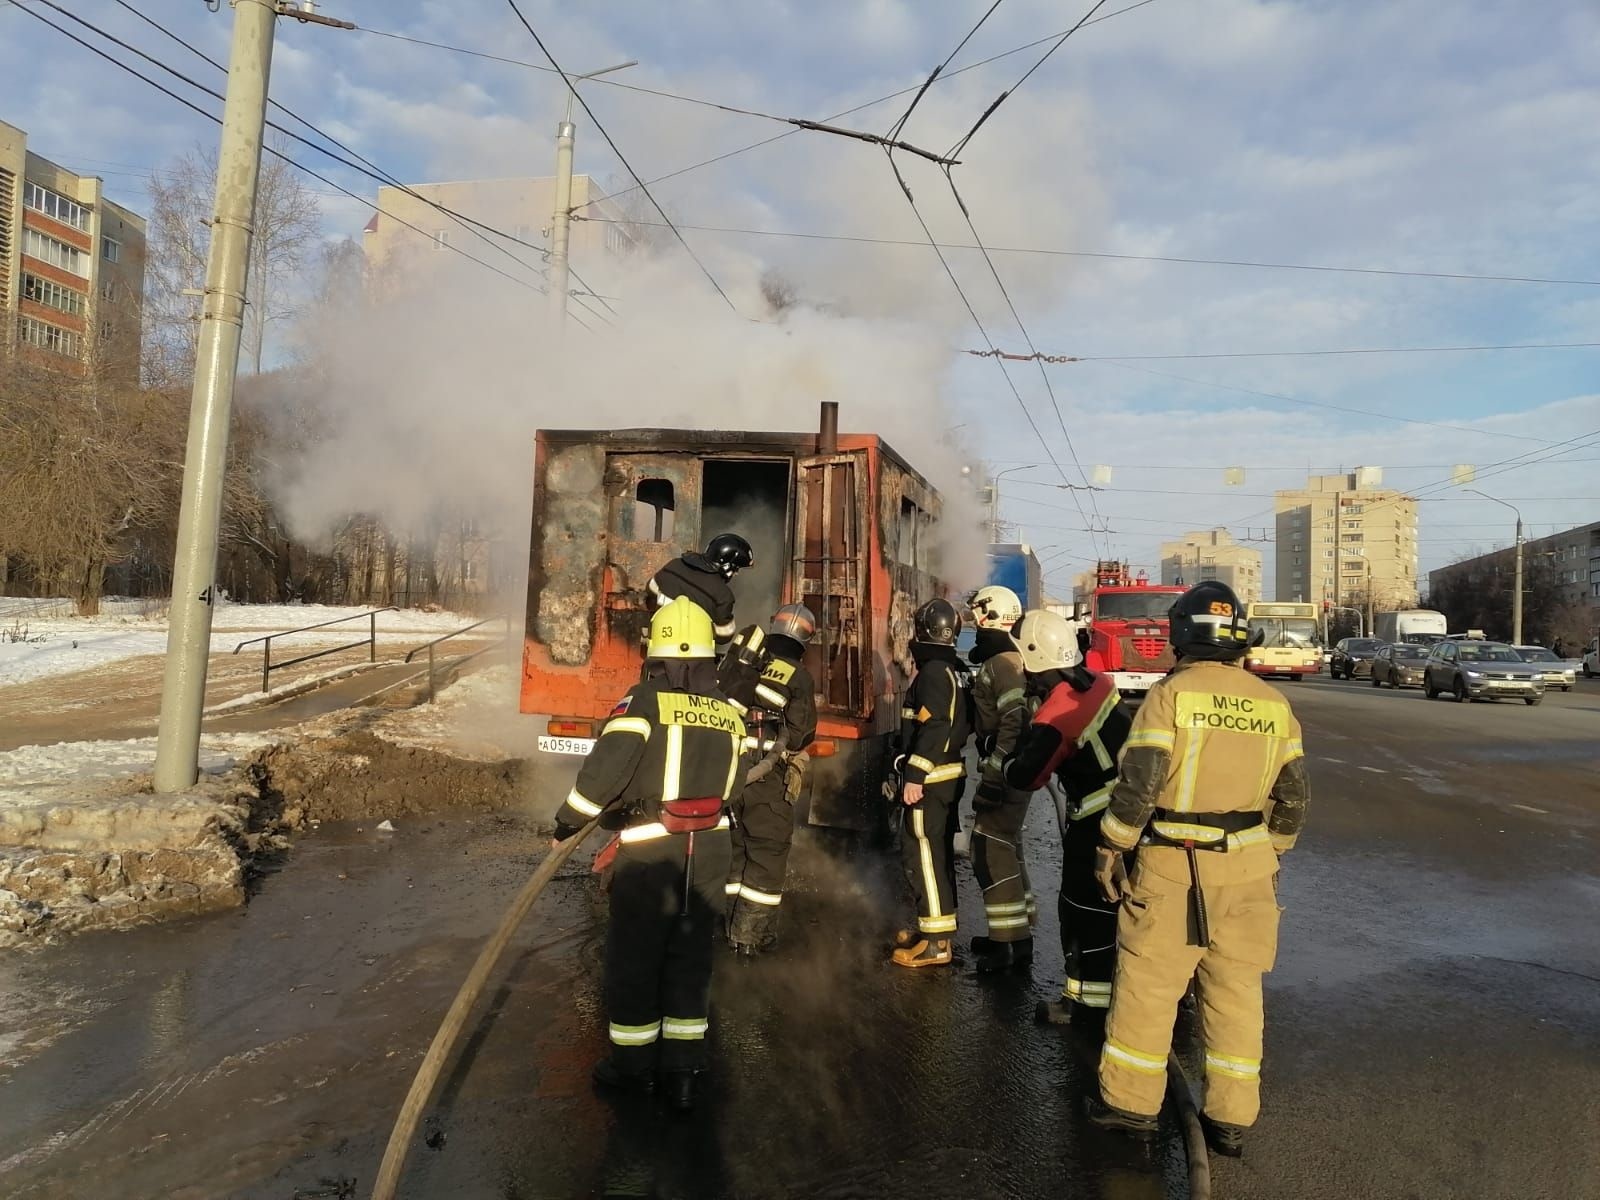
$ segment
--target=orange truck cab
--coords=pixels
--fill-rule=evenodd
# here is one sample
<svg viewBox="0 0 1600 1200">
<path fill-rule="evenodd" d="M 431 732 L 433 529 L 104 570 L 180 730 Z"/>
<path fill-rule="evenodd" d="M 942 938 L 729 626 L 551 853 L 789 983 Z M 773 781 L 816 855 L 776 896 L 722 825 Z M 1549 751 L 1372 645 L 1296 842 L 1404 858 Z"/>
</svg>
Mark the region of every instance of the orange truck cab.
<svg viewBox="0 0 1600 1200">
<path fill-rule="evenodd" d="M 1088 603 L 1089 643 L 1085 651 L 1086 666 L 1095 673 L 1108 673 L 1123 695 L 1141 695 L 1174 666 L 1176 661 L 1168 641 L 1169 629 L 1168 609 L 1186 590 L 1185 586 L 1151 585 L 1142 570 L 1137 577 L 1130 576 L 1128 563 L 1103 559 L 1097 563 L 1095 586 Z"/>
<path fill-rule="evenodd" d="M 817 687 L 819 727 L 801 806 L 811 824 L 877 831 L 888 819 L 880 789 L 912 664 L 909 649 L 912 613 L 922 601 L 945 591 L 933 572 L 940 495 L 903 459 L 875 434 L 838 434 L 834 405 L 824 404 L 821 434 L 643 429 L 542 431 L 536 436 L 534 495 L 520 708 L 534 718 L 537 816 L 554 812 L 615 701 L 639 679 L 651 607 L 646 583 L 663 564 L 723 531 L 741 534 L 753 545 L 755 564 L 733 579 L 738 625 L 762 624 L 784 603 L 803 602 L 817 615 L 819 628 L 805 659 Z"/>
</svg>

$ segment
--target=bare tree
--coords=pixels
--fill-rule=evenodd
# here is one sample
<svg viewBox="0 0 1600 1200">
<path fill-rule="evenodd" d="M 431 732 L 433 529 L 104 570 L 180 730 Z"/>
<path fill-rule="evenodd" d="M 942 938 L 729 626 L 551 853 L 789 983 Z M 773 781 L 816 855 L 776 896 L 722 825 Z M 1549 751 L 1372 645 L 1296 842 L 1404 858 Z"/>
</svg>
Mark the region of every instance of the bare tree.
<svg viewBox="0 0 1600 1200">
<path fill-rule="evenodd" d="M 203 289 L 215 187 L 215 151 L 195 148 L 152 176 L 145 309 L 147 380 L 158 386 L 178 386 L 191 379 L 196 350 L 200 300 L 190 293 Z M 271 325 L 291 316 L 294 284 L 320 234 L 320 211 L 316 196 L 305 187 L 295 170 L 280 158 L 263 156 L 254 222 L 247 287 L 244 350 L 256 374 L 261 371 Z"/>
<path fill-rule="evenodd" d="M 127 385 L 11 362 L 0 376 L 0 514 L 0 554 L 25 562 L 37 586 L 70 593 L 83 616 L 97 613 L 106 567 L 125 554 L 137 531 L 158 522 L 175 505 L 174 468 L 182 439 L 181 418 L 171 397 Z"/>
</svg>

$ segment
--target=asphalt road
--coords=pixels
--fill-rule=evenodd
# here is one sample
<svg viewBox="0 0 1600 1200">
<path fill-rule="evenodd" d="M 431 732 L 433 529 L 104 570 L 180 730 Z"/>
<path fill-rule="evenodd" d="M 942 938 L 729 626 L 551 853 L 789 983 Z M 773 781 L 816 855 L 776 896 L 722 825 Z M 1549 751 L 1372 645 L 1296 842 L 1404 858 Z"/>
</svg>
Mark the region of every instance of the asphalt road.
<svg viewBox="0 0 1600 1200">
<path fill-rule="evenodd" d="M 1303 719 L 1315 790 L 1309 831 L 1283 869 L 1284 947 L 1269 983 L 1265 1110 L 1242 1162 L 1213 1162 L 1217 1200 L 1274 1197 L 1600 1197 L 1600 938 L 1600 680 L 1531 708 L 1511 703 L 1465 705 L 1317 679 L 1283 686 Z M 1052 904 L 1042 905 L 1041 956 L 1029 978 L 900 972 L 886 965 L 886 939 L 903 912 L 892 869 L 868 848 L 819 838 L 800 852 L 782 951 L 752 965 L 719 959 L 714 1019 L 715 1083 L 704 1121 L 669 1120 L 646 1105 L 617 1109 L 592 1094 L 587 1071 L 604 1048 L 598 986 L 600 901 L 587 874 L 573 871 L 542 901 L 424 1128 L 402 1194 L 417 1197 L 1102 1197 L 1131 1200 L 1186 1196 L 1182 1152 L 1173 1128 L 1147 1153 L 1086 1128 L 1075 1114 L 1097 1052 L 1092 1037 L 1033 1024 L 1032 1005 L 1060 984 Z M 330 827 L 305 838 L 242 912 L 127 934 L 93 935 L 9 960 L 0 978 L 0 1195 L 11 1197 L 294 1197 L 366 1195 L 400 1096 L 477 947 L 541 852 L 542 840 L 516 819 L 404 823 L 395 835 Z M 1029 826 L 1035 878 L 1048 902 L 1056 873 L 1052 816 L 1041 801 Z M 963 940 L 976 930 L 975 887 L 964 873 Z"/>
</svg>

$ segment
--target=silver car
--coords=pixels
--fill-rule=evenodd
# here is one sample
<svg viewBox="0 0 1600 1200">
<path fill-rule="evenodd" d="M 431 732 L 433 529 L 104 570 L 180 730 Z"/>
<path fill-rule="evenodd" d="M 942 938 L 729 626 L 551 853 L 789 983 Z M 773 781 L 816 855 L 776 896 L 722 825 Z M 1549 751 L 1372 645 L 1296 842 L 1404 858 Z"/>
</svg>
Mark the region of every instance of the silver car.
<svg viewBox="0 0 1600 1200">
<path fill-rule="evenodd" d="M 1577 675 L 1582 665 L 1581 660 L 1562 659 L 1549 649 L 1539 646 L 1522 645 L 1513 647 L 1523 660 L 1538 667 L 1548 688 L 1558 688 L 1569 693 L 1575 685 Z"/>
<path fill-rule="evenodd" d="M 1542 702 L 1546 686 L 1539 667 L 1524 661 L 1509 644 L 1475 640 L 1452 641 L 1447 639 L 1432 646 L 1424 673 L 1423 686 L 1427 698 L 1433 699 L 1443 694 L 1452 695 L 1458 702 L 1494 698 L 1522 699 L 1530 707 Z"/>
</svg>

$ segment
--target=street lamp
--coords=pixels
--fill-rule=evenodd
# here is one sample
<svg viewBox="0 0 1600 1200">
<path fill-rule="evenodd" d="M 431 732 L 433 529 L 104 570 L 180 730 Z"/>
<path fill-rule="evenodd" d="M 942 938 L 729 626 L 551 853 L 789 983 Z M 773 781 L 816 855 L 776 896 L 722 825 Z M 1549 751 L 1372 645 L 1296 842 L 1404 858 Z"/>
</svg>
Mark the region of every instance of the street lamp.
<svg viewBox="0 0 1600 1200">
<path fill-rule="evenodd" d="M 1465 489 L 1470 492 L 1512 510 L 1516 517 L 1513 597 L 1512 604 L 1512 645 L 1521 645 L 1523 630 L 1523 595 L 1524 553 L 1523 520 L 1519 510 L 1516 506 L 1476 489 Z"/>
<path fill-rule="evenodd" d="M 567 78 L 569 82 L 565 116 L 558 129 L 555 199 L 551 225 L 549 267 L 549 299 L 555 334 L 559 337 L 564 327 L 568 295 L 569 257 L 569 236 L 572 207 L 572 177 L 575 128 L 571 120 L 575 93 L 571 84 L 638 65 L 636 60 L 629 61 Z"/>
<path fill-rule="evenodd" d="M 998 514 L 999 496 L 998 481 L 1007 475 L 1034 469 L 1040 464 L 1024 464 L 1005 469 L 989 477 L 987 486 L 989 494 L 989 527 L 991 544 L 999 543 L 1000 523 Z M 963 468 L 963 474 L 968 473 L 969 468 Z"/>
</svg>

